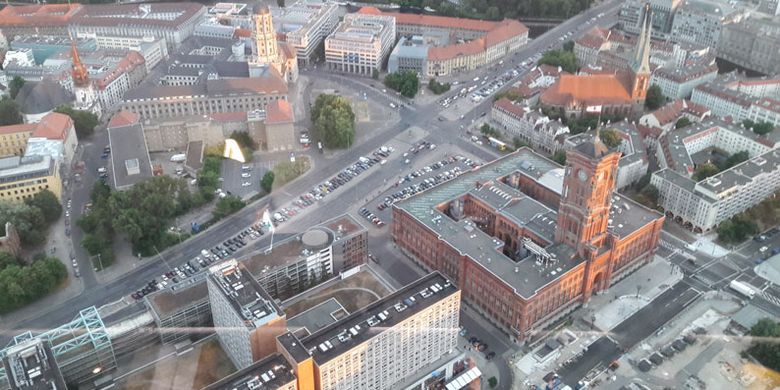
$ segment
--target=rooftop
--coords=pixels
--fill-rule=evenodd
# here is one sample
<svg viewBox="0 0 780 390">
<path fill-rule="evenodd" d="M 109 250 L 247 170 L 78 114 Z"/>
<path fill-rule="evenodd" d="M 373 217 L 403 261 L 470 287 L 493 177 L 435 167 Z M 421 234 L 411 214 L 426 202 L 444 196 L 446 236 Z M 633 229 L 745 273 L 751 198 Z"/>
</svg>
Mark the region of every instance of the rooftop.
<svg viewBox="0 0 780 390">
<path fill-rule="evenodd" d="M 148 295 L 144 298 L 149 305 L 155 312 L 159 318 L 164 318 L 175 313 L 180 311 L 184 308 L 208 299 L 208 289 L 206 284 L 201 280 L 183 286 L 179 286 L 175 290 L 171 289 L 164 289 Z"/>
<path fill-rule="evenodd" d="M 609 74 L 587 75 L 578 75 L 562 74 L 556 83 L 544 92 L 540 98 L 543 103 L 554 105 L 567 105 L 587 102 L 588 105 L 601 104 L 627 104 L 632 102 L 631 97 L 624 81 L 620 75 Z"/>
<path fill-rule="evenodd" d="M 262 77 L 240 78 L 213 80 L 208 80 L 203 84 L 187 86 L 144 86 L 133 89 L 127 92 L 124 97 L 125 102 L 137 100 L 167 100 L 179 98 L 188 98 L 205 96 L 212 97 L 218 97 L 261 94 L 287 94 L 288 89 L 286 84 L 276 71 L 269 71 Z"/>
<path fill-rule="evenodd" d="M 274 124 L 279 123 L 292 123 L 294 120 L 293 111 L 290 103 L 285 100 L 274 100 L 276 101 L 269 102 L 266 106 L 266 123 Z"/>
<path fill-rule="evenodd" d="M 203 390 L 270 390 L 277 389 L 296 381 L 292 368 L 282 355 L 276 353 L 254 363 L 249 366 L 218 381 L 204 388 Z"/>
<path fill-rule="evenodd" d="M 455 179 L 435 187 L 394 205 L 409 214 L 438 235 L 440 239 L 461 253 L 470 257 L 483 267 L 514 288 L 517 294 L 527 299 L 533 296 L 540 289 L 582 263 L 581 259 L 575 257 L 574 248 L 556 244 L 541 248 L 548 253 L 541 257 L 534 255 L 516 261 L 502 254 L 503 242 L 481 231 L 468 217 L 457 221 L 438 210 L 438 206 L 467 195 L 472 196 L 519 225 L 537 233 L 541 237 L 551 243 L 558 214 L 553 210 L 523 193 L 503 183 L 502 178 L 515 173 L 526 175 L 557 194 L 561 194 L 563 183 L 562 167 L 526 147 L 496 160 L 463 174 Z M 623 238 L 658 218 L 658 214 L 621 195 L 615 195 L 609 232 Z"/>
<path fill-rule="evenodd" d="M 288 319 L 287 324 L 288 329 L 300 337 L 305 337 L 317 332 L 322 329 L 334 323 L 343 317 L 349 314 L 340 303 L 333 297 L 293 317 Z"/>
<path fill-rule="evenodd" d="M 342 353 L 376 336 L 425 309 L 450 296 L 459 290 L 439 272 L 433 272 L 386 297 L 302 340 L 302 344 L 319 366 L 338 356 Z"/>
<path fill-rule="evenodd" d="M 236 311 L 244 320 L 246 326 L 252 328 L 259 327 L 277 318 L 284 316 L 284 312 L 278 307 L 274 301 L 262 288 L 252 275 L 240 264 L 234 259 L 214 265 L 209 268 L 209 277 L 214 282 Z"/>
<path fill-rule="evenodd" d="M 109 173 L 112 177 L 115 189 L 122 189 L 136 184 L 153 176 L 150 158 L 148 152 L 142 124 L 136 123 L 126 125 L 120 120 L 120 126 L 108 126 L 109 143 L 111 147 L 111 164 L 114 170 Z M 139 173 L 130 175 L 125 167 L 128 160 L 134 160 L 138 160 L 138 165 Z"/>
<path fill-rule="evenodd" d="M 56 161 L 50 156 L 27 156 L 23 157 L 15 156 L 0 158 L 0 183 L 12 182 L 23 179 L 28 179 L 34 177 L 42 177 L 51 175 L 56 168 Z"/>
<path fill-rule="evenodd" d="M 85 5 L 71 20 L 71 24 L 90 26 L 104 26 L 134 28 L 139 27 L 152 27 L 177 28 L 196 17 L 200 13 L 205 11 L 205 7 L 201 4 L 190 2 L 172 2 L 168 3 L 122 4 L 101 4 Z"/>
<path fill-rule="evenodd" d="M 66 385 L 56 361 L 49 342 L 39 338 L 35 338 L 10 347 L 6 351 L 3 360 L 5 371 L 12 389 L 27 390 L 40 390 L 65 389 Z"/>
<path fill-rule="evenodd" d="M 291 264 L 293 264 L 310 255 L 315 251 L 318 251 L 332 244 L 334 239 L 334 235 L 332 231 L 319 227 L 315 227 L 302 234 L 296 235 L 287 239 L 274 244 L 272 252 L 268 253 L 261 251 L 252 254 L 246 258 L 241 259 L 242 264 L 246 267 L 249 272 L 258 277 L 261 277 L 266 272 Z M 308 235 L 313 241 L 306 242 L 307 233 L 313 233 Z M 318 245 L 306 245 L 311 243 L 315 243 Z"/>
</svg>

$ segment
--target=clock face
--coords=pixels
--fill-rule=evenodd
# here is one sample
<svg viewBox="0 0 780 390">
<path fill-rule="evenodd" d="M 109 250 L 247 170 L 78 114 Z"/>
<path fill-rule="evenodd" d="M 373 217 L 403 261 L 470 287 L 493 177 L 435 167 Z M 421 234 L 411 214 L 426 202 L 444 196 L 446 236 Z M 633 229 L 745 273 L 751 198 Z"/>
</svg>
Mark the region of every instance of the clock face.
<svg viewBox="0 0 780 390">
<path fill-rule="evenodd" d="M 578 173 L 578 177 L 582 182 L 586 181 L 588 177 L 587 173 L 583 170 L 579 170 Z"/>
</svg>

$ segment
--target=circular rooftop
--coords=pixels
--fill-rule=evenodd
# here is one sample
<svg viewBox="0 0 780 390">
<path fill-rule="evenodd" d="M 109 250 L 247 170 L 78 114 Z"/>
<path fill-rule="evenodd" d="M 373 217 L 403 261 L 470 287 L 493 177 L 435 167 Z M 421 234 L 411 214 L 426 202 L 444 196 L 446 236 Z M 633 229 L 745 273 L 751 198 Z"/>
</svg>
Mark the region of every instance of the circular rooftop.
<svg viewBox="0 0 780 390">
<path fill-rule="evenodd" d="M 302 235 L 301 239 L 302 243 L 307 249 L 314 250 L 320 250 L 325 248 L 331 245 L 333 240 L 332 235 L 327 230 L 319 228 L 314 228 L 307 231 Z"/>
</svg>

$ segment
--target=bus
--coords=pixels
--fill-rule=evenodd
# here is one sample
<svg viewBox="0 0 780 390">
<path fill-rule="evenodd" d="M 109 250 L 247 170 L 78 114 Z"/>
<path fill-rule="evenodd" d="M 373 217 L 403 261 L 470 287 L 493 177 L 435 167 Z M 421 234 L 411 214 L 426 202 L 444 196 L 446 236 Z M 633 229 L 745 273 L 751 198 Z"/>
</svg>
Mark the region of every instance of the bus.
<svg viewBox="0 0 780 390">
<path fill-rule="evenodd" d="M 507 147 L 506 143 L 492 137 L 489 137 L 488 139 L 491 145 L 500 151 L 504 151 L 508 148 Z"/>
</svg>

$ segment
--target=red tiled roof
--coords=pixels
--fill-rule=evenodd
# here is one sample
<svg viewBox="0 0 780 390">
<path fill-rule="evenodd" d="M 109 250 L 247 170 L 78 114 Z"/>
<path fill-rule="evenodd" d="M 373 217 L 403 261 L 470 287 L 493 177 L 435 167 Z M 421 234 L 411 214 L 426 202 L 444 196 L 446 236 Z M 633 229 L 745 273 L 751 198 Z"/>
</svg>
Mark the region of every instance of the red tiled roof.
<svg viewBox="0 0 780 390">
<path fill-rule="evenodd" d="M 567 75 L 561 75 L 558 81 L 541 95 L 540 99 L 542 103 L 554 106 L 588 105 L 608 104 L 606 105 L 629 104 L 633 102 L 625 82 L 620 75 L 607 74 L 609 75 L 589 75 L 585 76 Z"/>
<path fill-rule="evenodd" d="M 266 123 L 286 123 L 293 122 L 293 113 L 291 105 L 285 100 L 276 100 L 267 104 L 266 109 Z"/>
<path fill-rule="evenodd" d="M 236 28 L 234 31 L 234 37 L 239 38 L 251 38 L 252 36 L 252 30 L 243 28 Z"/>
<path fill-rule="evenodd" d="M 58 4 L 17 6 L 9 5 L 0 10 L 0 27 L 9 26 L 65 26 L 78 11 L 82 9 L 82 4 Z"/>
<path fill-rule="evenodd" d="M 70 117 L 68 115 L 52 112 L 42 118 L 40 122 L 38 122 L 35 130 L 32 135 L 34 137 L 40 137 L 52 140 L 61 140 L 63 141 L 67 139 L 68 133 L 73 127 L 73 123 Z"/>
<path fill-rule="evenodd" d="M 650 138 L 657 139 L 659 138 L 663 131 L 663 129 L 653 126 L 636 125 L 637 129 L 641 137 L 644 139 Z"/>
<path fill-rule="evenodd" d="M 243 111 L 232 111 L 228 112 L 217 112 L 210 114 L 211 120 L 219 122 L 224 122 L 247 121 L 247 113 Z"/>
<path fill-rule="evenodd" d="M 435 61 L 447 60 L 453 58 L 461 56 L 467 56 L 477 54 L 485 50 L 484 38 L 479 38 L 467 42 L 439 47 L 431 47 L 428 51 L 428 60 Z"/>
<path fill-rule="evenodd" d="M 18 124 L 14 125 L 0 126 L 0 134 L 12 134 L 22 132 L 33 132 L 36 128 L 35 124 L 31 123 L 27 123 L 25 124 Z"/>
<path fill-rule="evenodd" d="M 494 107 L 506 112 L 511 113 L 519 117 L 524 115 L 527 112 L 526 107 L 520 104 L 513 103 L 513 102 L 506 98 L 502 98 L 494 103 Z"/>
<path fill-rule="evenodd" d="M 136 68 L 145 64 L 145 59 L 140 53 L 134 50 L 128 50 L 124 58 L 118 62 L 116 66 L 100 78 L 94 81 L 99 89 L 103 89 L 110 84 L 124 73 L 132 72 Z"/>
<path fill-rule="evenodd" d="M 389 12 L 384 12 L 375 7 L 363 7 L 357 11 L 363 14 L 382 15 L 395 17 L 396 24 L 419 25 L 447 28 L 481 31 L 486 32 L 496 27 L 497 22 L 473 19 L 417 14 Z"/>
<path fill-rule="evenodd" d="M 129 111 L 123 110 L 118 112 L 113 116 L 109 122 L 108 127 L 110 128 L 121 127 L 131 125 L 137 123 L 141 117 L 137 114 Z"/>
<path fill-rule="evenodd" d="M 496 24 L 494 28 L 487 32 L 485 39 L 487 47 L 491 47 L 501 43 L 513 37 L 528 33 L 528 28 L 518 21 L 515 20 L 506 19 Z"/>
</svg>

